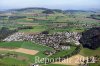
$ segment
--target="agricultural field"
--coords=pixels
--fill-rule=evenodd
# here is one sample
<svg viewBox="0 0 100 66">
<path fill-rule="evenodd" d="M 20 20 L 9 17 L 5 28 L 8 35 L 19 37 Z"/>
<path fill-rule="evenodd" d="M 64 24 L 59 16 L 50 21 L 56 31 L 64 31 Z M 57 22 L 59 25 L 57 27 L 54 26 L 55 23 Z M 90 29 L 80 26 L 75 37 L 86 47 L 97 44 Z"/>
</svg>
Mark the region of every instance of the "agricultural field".
<svg viewBox="0 0 100 66">
<path fill-rule="evenodd" d="M 33 29 L 27 29 L 19 30 L 19 32 L 23 32 L 28 33 L 26 32 L 31 33 L 33 32 L 34 33 L 39 33 L 46 30 L 48 27 L 47 26 L 43 26 L 39 25 L 41 26 L 33 26 Z"/>
<path fill-rule="evenodd" d="M 22 57 L 22 59 L 19 59 L 19 58 L 10 58 L 10 57 L 5 57 L 5 58 L 1 59 L 2 62 L 5 62 L 5 61 L 12 61 L 10 63 L 8 63 L 8 66 L 10 64 L 12 65 L 12 64 L 17 64 L 18 62 L 20 62 L 19 65 L 22 64 L 24 66 L 24 65 L 27 66 L 27 65 L 25 65 L 26 64 L 32 63 L 36 61 L 34 60 L 35 56 L 38 56 L 40 57 L 43 58 L 43 57 L 46 57 L 46 55 L 45 54 L 43 54 L 45 50 L 54 50 L 53 49 L 45 46 L 39 45 L 31 42 L 0 42 L 0 47 L 2 48 L 0 49 L 0 54 L 16 54 L 17 56 Z M 29 50 L 36 50 L 36 51 L 40 51 L 34 55 L 31 55 L 31 54 L 25 54 L 26 53 L 16 52 L 16 51 L 8 51 L 8 50 L 5 51 L 5 50 L 3 50 L 4 47 L 6 49 L 8 48 L 8 49 L 11 49 L 14 50 L 14 48 L 24 48 L 24 49 L 29 49 Z M 25 61 L 23 61 L 26 58 L 26 60 Z M 18 60 L 20 60 L 18 61 Z M 26 63 L 24 64 L 24 63 Z M 31 52 L 32 53 L 32 52 Z M 34 52 L 33 52 L 34 53 Z M 20 61 L 21 61 L 21 62 Z M 14 62 L 14 63 L 13 63 Z"/>
<path fill-rule="evenodd" d="M 13 11 L 5 11 L 4 13 L 0 13 L 0 62 L 0 66 L 32 66 L 32 64 L 35 64 L 35 57 L 37 56 L 41 58 L 59 58 L 57 57 L 65 58 L 68 56 L 69 59 L 74 59 L 75 61 L 75 57 L 80 56 L 80 57 L 95 56 L 100 56 L 100 48 L 98 48 L 95 50 L 94 50 L 87 48 L 82 47 L 82 45 L 77 45 L 74 43 L 72 42 L 76 41 L 80 38 L 80 35 L 79 36 L 78 33 L 81 34 L 81 33 L 94 27 L 99 27 L 100 25 L 100 12 L 87 11 L 73 10 L 59 10 L 36 8 L 28 8 L 24 9 L 16 9 Z M 72 61 L 73 64 L 59 63 L 60 62 L 50 63 L 45 65 L 43 60 L 43 63 L 37 63 L 41 66 L 79 66 L 79 62 L 78 64 L 74 64 Z M 96 63 L 93 64 L 89 64 L 89 66 L 99 66 L 100 64 L 98 61 L 96 65 Z M 10 41 L 4 41 L 4 39 L 7 38 L 8 40 L 13 39 Z M 16 34 L 17 32 L 19 36 L 16 37 L 14 34 Z M 60 42 L 61 42 L 64 43 L 63 44 L 59 47 Z M 55 40 L 57 40 L 60 39 L 62 40 L 59 42 Z M 13 31 L 15 32 L 11 32 L 11 34 L 8 32 Z M 64 47 L 64 49 L 63 51 L 61 48 Z M 4 36 L 5 33 L 8 36 Z M 75 38 L 73 39 L 69 38 L 71 37 Z M 49 41 L 47 40 L 51 40 L 51 44 Z M 68 46 L 70 46 L 70 49 L 68 49 Z M 69 35 L 72 35 L 69 37 L 67 37 Z M 1 37 L 5 37 L 5 38 L 2 38 L 1 40 Z M 71 42 L 68 41 L 71 40 L 73 41 Z M 63 47 L 63 45 L 65 42 L 65 45 Z M 68 35 L 65 37 L 65 35 L 66 34 Z M 64 38 L 61 39 L 61 37 L 64 37 Z M 23 39 L 24 40 L 19 40 L 19 39 Z M 46 55 L 46 51 L 48 51 L 47 53 Z M 78 37 L 75 36 L 77 35 Z M 67 50 L 66 48 L 67 45 Z M 77 34 L 75 34 L 76 32 Z M 67 40 L 65 39 L 69 39 Z M 66 58 L 65 60 L 67 60 Z M 52 43 L 53 42 L 55 43 Z M 72 43 L 74 44 L 71 44 Z"/>
<path fill-rule="evenodd" d="M 3 61 L 1 62 L 2 65 L 9 65 L 10 66 L 10 65 L 17 65 L 17 66 L 20 66 L 21 65 L 21 66 L 26 66 L 29 65 L 30 63 L 34 63 L 35 62 L 35 58 L 37 56 L 41 58 L 44 58 L 48 56 L 44 54 L 44 51 L 49 50 L 49 51 L 55 50 L 54 49 L 46 46 L 42 46 L 43 45 L 36 44 L 32 42 L 0 42 L 0 58 L 1 60 L 0 61 Z M 74 51 L 75 47 L 72 47 L 72 49 L 71 50 L 61 51 L 55 54 L 55 55 L 53 55 L 53 57 L 57 57 L 57 56 L 60 57 L 60 56 L 63 56 L 63 53 L 65 53 L 65 56 L 67 52 L 68 54 Z M 30 52 L 30 50 L 35 50 L 33 51 L 34 54 L 34 51 L 39 51 L 36 54 L 32 55 L 32 51 L 31 51 L 31 54 L 26 54 Z M 24 48 L 23 50 L 20 50 L 20 51 L 23 51 L 23 52 L 14 51 L 15 49 L 18 49 L 18 48 Z M 29 52 L 25 53 L 25 51 L 24 51 L 25 49 L 28 49 L 29 50 Z M 55 65 L 56 66 L 57 64 L 50 64 L 50 65 L 46 65 L 47 66 Z M 12 55 L 17 55 L 14 57 Z M 5 62 L 9 62 L 9 63 L 7 63 L 5 64 Z M 2 55 L 4 55 L 3 57 Z M 43 66 L 45 66 L 44 64 Z M 64 66 L 63 64 L 62 66 Z M 12 51 L 9 51 L 12 50 Z M 8 55 L 8 56 L 5 56 Z M 23 52 L 24 52 L 24 53 Z M 60 54 L 60 55 L 59 55 Z M 52 58 L 52 57 L 51 57 Z M 10 61 L 10 62 L 9 61 Z M 4 64 L 3 64 L 4 63 Z"/>
<path fill-rule="evenodd" d="M 87 48 L 83 48 L 80 52 L 79 54 L 86 57 L 96 56 L 100 57 L 100 48 L 95 49 L 97 50 L 92 50 Z M 96 63 L 90 63 L 89 66 L 99 66 L 100 64 L 100 60 Z"/>
<path fill-rule="evenodd" d="M 80 52 L 81 55 L 88 56 L 93 56 L 97 55 L 100 56 L 100 52 L 99 54 L 100 48 L 95 49 L 97 50 L 92 50 L 87 48 L 83 48 Z"/>
<path fill-rule="evenodd" d="M 8 15 L 8 13 L 4 15 L 5 14 L 0 14 L 1 16 L 5 16 L 5 17 L 1 17 L 0 20 L 1 25 L 0 27 L 7 26 L 5 27 L 14 28 L 25 26 L 31 26 L 35 27 L 33 26 L 37 27 L 35 26 L 39 27 L 38 26 L 42 25 L 43 26 L 47 26 L 48 28 L 48 30 L 52 31 L 50 32 L 54 31 L 52 32 L 56 31 L 58 32 L 61 31 L 67 31 L 65 30 L 70 31 L 74 31 L 72 30 L 77 31 L 82 31 L 87 28 L 90 28 L 92 26 L 100 26 L 99 20 L 100 22 L 100 20 L 92 19 L 93 18 L 89 18 L 87 17 L 91 17 L 92 14 L 94 14 L 94 12 L 90 12 L 86 11 L 87 12 L 80 12 L 82 11 L 78 12 L 59 12 L 61 13 L 54 11 L 54 13 L 52 14 L 47 15 L 41 12 L 45 11 L 43 10 L 37 10 L 39 9 L 35 10 L 36 11 L 32 10 L 34 11 L 27 13 L 29 12 L 25 13 L 23 13 L 16 11 L 19 13 L 9 13 Z M 35 28 L 38 30 L 33 29 L 35 30 L 30 30 L 30 32 L 40 31 L 37 29 L 39 28 Z M 88 25 L 87 26 L 86 28 L 84 24 Z M 6 16 L 12 16 L 9 18 Z M 61 27 L 61 26 L 58 25 L 62 25 L 62 27 L 62 28 L 58 28 Z M 44 30 L 47 30 L 47 28 L 45 29 L 44 27 Z M 20 18 L 21 17 L 23 18 Z M 41 29 L 42 31 L 42 28 Z M 56 29 L 53 29 L 54 28 Z M 78 29 L 79 28 L 81 29 Z"/>
</svg>

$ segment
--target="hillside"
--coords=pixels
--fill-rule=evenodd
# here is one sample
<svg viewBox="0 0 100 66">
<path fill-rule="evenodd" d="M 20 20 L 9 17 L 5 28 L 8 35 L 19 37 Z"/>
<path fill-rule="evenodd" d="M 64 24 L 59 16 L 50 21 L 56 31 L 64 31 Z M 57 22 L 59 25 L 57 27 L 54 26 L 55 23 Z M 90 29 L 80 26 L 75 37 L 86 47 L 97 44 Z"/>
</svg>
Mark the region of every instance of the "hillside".
<svg viewBox="0 0 100 66">
<path fill-rule="evenodd" d="M 70 66 L 72 64 L 61 63 L 61 61 L 64 61 L 63 59 L 64 57 L 66 61 L 67 59 L 68 58 L 73 60 L 76 57 L 82 57 L 89 56 L 89 59 L 86 59 L 89 60 L 90 60 L 91 55 L 96 58 L 100 56 L 99 51 L 100 41 L 99 43 L 100 37 L 99 38 L 100 28 L 100 20 L 98 19 L 100 14 L 100 12 L 97 10 L 92 10 L 94 11 L 88 10 L 67 10 L 53 9 L 43 8 L 33 7 L 31 8 L 12 9 L 4 11 L 0 11 L 0 40 L 1 38 L 0 45 L 0 64 L 2 64 L 2 66 L 6 66 L 9 64 L 9 66 L 20 66 L 21 63 L 21 66 L 29 66 L 33 64 L 35 64 L 35 57 L 38 56 L 40 57 L 39 60 L 42 60 L 42 63 L 36 63 L 40 65 L 40 66 Z M 52 59 L 56 60 L 56 58 L 61 58 L 60 60 L 59 59 L 53 63 L 53 61 L 50 62 L 46 62 L 48 64 L 46 65 L 45 65 L 45 61 L 47 61 L 49 60 L 45 59 L 47 60 L 43 60 L 42 58 L 46 58 Z M 82 63 L 77 63 L 77 64 L 72 61 L 73 63 L 73 65 L 71 66 L 77 66 L 81 64 Z M 88 64 L 83 62 L 87 61 L 83 59 L 79 60 L 84 64 L 81 65 Z M 97 63 L 98 66 L 99 64 L 99 60 L 98 62 L 94 63 L 94 65 Z M 4 63 L 8 61 L 9 63 Z M 59 63 L 58 60 L 59 60 L 60 61 Z M 91 63 L 90 66 L 92 66 Z M 92 53 L 93 51 L 93 55 Z M 54 63 L 56 62 L 56 64 Z M 10 62 L 9 61 L 12 61 Z"/>
</svg>

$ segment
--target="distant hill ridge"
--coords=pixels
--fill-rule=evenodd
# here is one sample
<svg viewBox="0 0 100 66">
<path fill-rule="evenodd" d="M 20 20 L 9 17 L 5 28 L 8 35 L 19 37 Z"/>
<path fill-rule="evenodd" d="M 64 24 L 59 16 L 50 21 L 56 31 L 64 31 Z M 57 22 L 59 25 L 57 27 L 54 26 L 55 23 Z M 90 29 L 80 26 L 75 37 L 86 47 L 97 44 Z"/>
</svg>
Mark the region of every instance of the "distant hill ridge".
<svg viewBox="0 0 100 66">
<path fill-rule="evenodd" d="M 85 10 L 66 10 L 56 9 L 52 9 L 39 7 L 28 7 L 30 8 L 26 8 L 14 9 L 10 9 L 5 11 L 20 11 L 33 10 L 49 10 L 62 12 L 88 12 Z"/>
</svg>

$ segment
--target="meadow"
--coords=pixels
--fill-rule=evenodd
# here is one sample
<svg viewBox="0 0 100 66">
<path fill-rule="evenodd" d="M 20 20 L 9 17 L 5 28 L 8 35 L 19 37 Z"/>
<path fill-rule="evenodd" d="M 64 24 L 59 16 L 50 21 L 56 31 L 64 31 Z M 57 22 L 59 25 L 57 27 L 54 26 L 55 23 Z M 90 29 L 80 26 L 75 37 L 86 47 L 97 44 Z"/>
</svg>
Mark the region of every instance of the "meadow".
<svg viewBox="0 0 100 66">
<path fill-rule="evenodd" d="M 10 64 L 10 65 L 17 64 L 18 62 L 21 62 L 19 63 L 19 66 L 21 63 L 24 66 L 24 65 L 27 66 L 29 63 L 34 63 L 35 62 L 35 56 L 39 56 L 41 58 L 47 57 L 44 53 L 44 51 L 46 51 L 46 50 L 53 50 L 52 48 L 46 46 L 42 46 L 43 45 L 36 44 L 32 42 L 0 42 L 0 47 L 3 47 L 3 48 L 13 48 L 14 49 L 14 48 L 26 48 L 26 49 L 31 49 L 31 50 L 38 50 L 39 52 L 36 55 L 28 55 L 28 54 L 24 54 L 24 53 L 12 52 L 12 51 L 0 51 L 0 54 L 6 54 L 6 53 L 10 53 L 10 54 L 17 54 L 18 56 L 22 56 L 22 57 L 28 58 L 28 60 L 24 61 L 15 58 L 9 58 L 8 56 L 7 58 L 3 58 L 3 59 L 1 59 L 2 62 L 5 62 L 6 61 L 7 62 L 6 64 L 8 64 L 8 65 Z M 25 64 L 27 64 L 27 65 L 25 65 Z M 9 61 L 11 61 L 9 62 Z M 24 63 L 26 63 L 24 64 Z M 18 60 L 19 60 L 19 61 Z"/>
<path fill-rule="evenodd" d="M 81 12 L 83 11 L 75 12 L 60 12 L 54 11 L 54 13 L 52 14 L 44 14 L 43 11 L 45 10 L 38 9 L 40 10 L 36 9 L 34 11 L 34 8 L 31 12 L 26 10 L 24 11 L 16 11 L 16 13 L 11 13 L 11 12 L 0 14 L 0 16 L 2 16 L 7 16 L 3 18 L 1 17 L 0 20 L 0 30 L 2 27 L 6 27 L 12 30 L 12 29 L 16 29 L 20 27 L 30 26 L 33 28 L 31 29 L 26 29 L 18 30 L 18 32 L 23 32 L 27 34 L 28 33 L 40 33 L 44 31 L 48 31 L 49 33 L 62 32 L 82 32 L 92 27 L 99 26 L 100 26 L 100 20 L 93 19 L 91 18 L 87 18 L 91 16 L 90 15 L 94 14 L 98 14 L 99 13 L 95 13 L 90 11 Z M 11 51 L 0 51 L 0 66 L 9 66 L 7 65 L 12 66 L 12 65 L 15 66 L 29 66 L 29 64 L 33 64 L 35 62 L 34 59 L 35 61 L 35 56 L 39 56 L 41 58 L 47 57 L 48 56 L 44 54 L 44 51 L 49 50 L 51 51 L 54 50 L 53 48 L 41 45 L 42 44 L 38 44 L 34 42 L 26 41 L 12 42 L 14 41 L 10 42 L 2 42 L 1 40 L 0 44 L 0 48 L 9 48 L 7 49 L 23 48 L 33 50 L 35 50 L 40 51 L 35 55 L 31 55 L 17 52 Z M 83 56 L 93 56 L 97 55 L 100 56 L 100 48 L 96 49 L 97 50 L 93 50 L 86 48 L 82 48 L 79 54 Z M 77 47 L 71 47 L 71 49 L 69 50 L 64 50 L 63 52 L 63 50 L 51 56 L 51 58 L 54 57 L 54 58 L 57 57 L 64 56 L 64 55 L 72 53 L 75 49 Z M 68 65 L 53 64 L 49 64 L 45 65 L 41 64 L 41 66 L 70 66 Z M 25 16 L 26 18 L 9 19 L 8 16 L 14 16 L 12 17 L 17 16 L 17 17 L 20 16 Z M 14 54 L 19 56 L 17 58 L 10 56 L 6 56 L 2 58 L 2 54 L 6 55 L 7 54 L 13 55 Z M 97 64 L 90 64 L 90 66 L 98 66 L 100 65 L 99 63 Z M 96 18 L 100 18 L 100 16 L 96 16 Z M 21 57 L 23 58 L 20 58 Z"/>
</svg>

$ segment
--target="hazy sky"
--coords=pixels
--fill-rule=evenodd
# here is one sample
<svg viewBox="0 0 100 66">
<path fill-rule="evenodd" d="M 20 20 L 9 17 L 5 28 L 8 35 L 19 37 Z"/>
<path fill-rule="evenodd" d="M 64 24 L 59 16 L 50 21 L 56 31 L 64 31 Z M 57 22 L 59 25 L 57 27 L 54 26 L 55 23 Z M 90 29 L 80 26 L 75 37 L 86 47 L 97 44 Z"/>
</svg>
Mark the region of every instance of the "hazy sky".
<svg viewBox="0 0 100 66">
<path fill-rule="evenodd" d="M 54 9 L 100 9 L 100 0 L 0 0 L 0 10 L 5 9 L 21 8 L 30 7 L 42 7 Z"/>
</svg>

